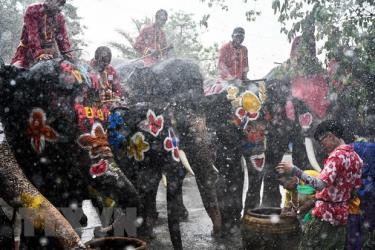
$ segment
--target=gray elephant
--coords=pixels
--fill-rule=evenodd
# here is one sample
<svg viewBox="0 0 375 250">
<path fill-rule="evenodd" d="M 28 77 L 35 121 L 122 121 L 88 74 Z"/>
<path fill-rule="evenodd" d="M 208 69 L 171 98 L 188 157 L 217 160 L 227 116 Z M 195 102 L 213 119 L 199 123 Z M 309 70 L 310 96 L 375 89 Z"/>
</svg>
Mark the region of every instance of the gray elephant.
<svg viewBox="0 0 375 250">
<path fill-rule="evenodd" d="M 262 106 L 265 99 L 265 88 L 263 80 L 246 82 L 234 81 L 216 84 L 210 86 L 205 90 L 206 98 L 205 110 L 209 128 L 215 132 L 217 149 L 216 153 L 215 166 L 218 169 L 219 179 L 216 185 L 222 218 L 223 228 L 222 236 L 230 238 L 239 231 L 243 204 L 244 168 L 247 168 L 248 176 L 248 189 L 245 203 L 247 209 L 254 208 L 258 206 L 260 202 L 260 191 L 263 175 L 263 170 L 265 162 L 264 155 L 265 145 L 264 141 L 265 137 L 265 127 L 266 123 L 263 117 Z"/>
<path fill-rule="evenodd" d="M 127 89 L 127 100 L 130 108 L 126 111 L 122 111 L 126 126 L 123 130 L 129 140 L 122 148 L 128 147 L 127 153 L 121 160 L 127 162 L 121 165 L 126 167 L 125 172 L 132 173 L 130 178 L 138 188 L 143 204 L 149 204 L 144 207 L 146 220 L 150 222 L 154 209 L 155 197 L 159 182 L 163 173 L 167 176 L 167 189 L 168 223 L 174 249 L 182 249 L 181 236 L 179 226 L 182 197 L 182 182 L 186 174 L 182 165 L 186 165 L 185 154 L 195 175 L 204 206 L 213 223 L 214 232 L 219 232 L 221 228 L 221 218 L 217 200 L 215 187 L 216 175 L 213 166 L 216 148 L 212 140 L 212 135 L 207 129 L 205 114 L 202 109 L 203 101 L 203 80 L 198 66 L 193 62 L 177 59 L 169 59 L 149 68 L 124 66 L 117 68 L 123 79 L 127 79 L 125 89 Z M 144 148 L 143 152 L 137 160 L 134 150 Z M 142 146 L 132 146 L 136 141 L 141 142 Z"/>
<path fill-rule="evenodd" d="M 67 207 L 74 206 L 84 199 L 91 198 L 89 190 L 95 190 L 107 197 L 111 197 L 121 209 L 139 206 L 138 194 L 132 185 L 114 161 L 113 154 L 109 146 L 108 139 L 104 128 L 108 115 L 108 109 L 97 102 L 98 98 L 97 92 L 92 84 L 92 76 L 84 64 L 74 64 L 56 59 L 37 63 L 28 70 L 22 70 L 0 63 L 0 103 L 1 111 L 0 116 L 5 129 L 7 139 L 21 168 L 26 176 L 51 203 L 58 207 Z"/>
</svg>

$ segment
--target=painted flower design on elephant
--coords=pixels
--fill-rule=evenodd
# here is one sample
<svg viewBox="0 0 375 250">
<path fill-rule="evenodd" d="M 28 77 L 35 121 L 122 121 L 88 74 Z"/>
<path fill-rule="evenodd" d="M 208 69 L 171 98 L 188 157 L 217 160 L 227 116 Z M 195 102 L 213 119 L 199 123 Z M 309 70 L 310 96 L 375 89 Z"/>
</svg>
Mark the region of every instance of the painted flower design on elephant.
<svg viewBox="0 0 375 250">
<path fill-rule="evenodd" d="M 90 168 L 89 173 L 90 171 L 91 176 L 95 177 L 100 176 L 107 172 L 109 165 L 108 161 L 103 159 L 101 159 L 97 164 L 93 164 Z"/>
<path fill-rule="evenodd" d="M 246 128 L 249 121 L 251 121 L 256 120 L 259 116 L 259 111 L 261 107 L 261 102 L 257 96 L 253 92 L 249 91 L 245 91 L 241 96 L 241 106 L 237 108 L 235 114 L 237 118 L 241 121 L 241 125 L 245 128 Z"/>
<path fill-rule="evenodd" d="M 100 157 L 113 157 L 111 149 L 110 149 L 107 135 L 102 125 L 98 122 L 96 122 L 93 126 L 91 132 L 92 133 L 86 133 L 82 135 L 80 135 L 77 141 L 78 144 L 83 148 L 89 151 L 90 157 L 92 159 Z"/>
<path fill-rule="evenodd" d="M 61 75 L 64 80 L 65 83 L 76 84 L 74 83 L 82 84 L 83 82 L 83 80 L 80 71 L 74 68 L 72 64 L 68 62 L 62 62 L 60 65 L 60 66 L 62 73 Z"/>
<path fill-rule="evenodd" d="M 164 149 L 169 152 L 172 152 L 172 156 L 174 160 L 178 162 L 180 161 L 179 144 L 179 139 L 176 135 L 173 129 L 174 128 L 169 128 L 168 131 L 168 137 L 166 137 L 163 144 L 164 144 Z"/>
<path fill-rule="evenodd" d="M 238 87 L 233 86 L 229 86 L 227 90 L 227 99 L 230 100 L 234 100 L 236 99 L 239 92 L 239 91 Z"/>
<path fill-rule="evenodd" d="M 135 160 L 138 161 L 143 161 L 145 156 L 144 157 L 144 153 L 148 151 L 150 148 L 150 144 L 145 141 L 145 137 L 143 133 L 139 132 L 135 133 L 130 139 L 129 145 L 128 148 L 128 156 L 130 159 L 134 157 Z"/>
<path fill-rule="evenodd" d="M 96 122 L 92 128 L 91 133 L 87 133 L 80 135 L 77 141 L 80 147 L 89 151 L 90 158 L 94 159 L 99 158 L 101 159 L 91 166 L 89 171 L 93 178 L 100 176 L 106 173 L 109 165 L 108 161 L 102 158 L 108 158 L 113 157 L 112 151 L 109 146 L 108 138 L 100 122 Z"/>
<path fill-rule="evenodd" d="M 311 113 L 309 112 L 307 112 L 299 116 L 299 122 L 302 128 L 304 129 L 308 129 L 310 128 L 313 121 L 313 117 Z"/>
<path fill-rule="evenodd" d="M 109 142 L 112 147 L 115 151 L 118 151 L 122 146 L 126 140 L 126 136 L 122 133 L 119 131 L 122 129 L 126 129 L 125 122 L 122 116 L 117 112 L 114 112 L 109 115 L 108 124 L 107 130 L 110 131 L 109 136 Z"/>
<path fill-rule="evenodd" d="M 153 110 L 148 110 L 147 114 L 147 118 L 149 126 L 150 133 L 154 136 L 157 137 L 162 130 L 164 126 L 164 119 L 162 115 L 156 116 Z"/>
<path fill-rule="evenodd" d="M 46 124 L 46 114 L 42 109 L 38 108 L 34 108 L 31 113 L 28 124 L 27 133 L 30 138 L 31 136 L 31 145 L 35 152 L 39 154 L 42 153 L 45 147 L 45 141 L 53 142 L 57 141 L 59 135 L 56 131 Z"/>
</svg>

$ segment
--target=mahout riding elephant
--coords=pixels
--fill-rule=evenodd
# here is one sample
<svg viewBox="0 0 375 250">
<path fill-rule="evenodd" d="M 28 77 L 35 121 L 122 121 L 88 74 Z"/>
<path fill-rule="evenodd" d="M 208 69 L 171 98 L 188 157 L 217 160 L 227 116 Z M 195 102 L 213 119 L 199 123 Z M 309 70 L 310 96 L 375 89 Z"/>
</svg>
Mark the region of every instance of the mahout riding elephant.
<svg viewBox="0 0 375 250">
<path fill-rule="evenodd" d="M 10 66 L 6 66 L 2 63 L 0 69 L 0 116 L 5 129 L 6 137 L 19 164 L 25 175 L 40 192 L 57 207 L 66 208 L 79 206 L 79 202 L 90 197 L 88 190 L 94 189 L 104 196 L 112 198 L 120 208 L 139 207 L 138 194 L 133 186 L 117 165 L 109 145 L 105 127 L 108 116 L 108 108 L 97 101 L 99 97 L 95 88 L 97 83 L 85 65 L 79 63 L 75 64 L 58 59 L 39 62 L 26 71 Z"/>
<path fill-rule="evenodd" d="M 19 166 L 7 141 L 5 140 L 0 142 L 0 176 L 1 188 L 0 197 L 4 199 L 8 204 L 14 208 L 24 208 L 22 215 L 15 215 L 15 210 L 11 211 L 13 212 L 14 221 L 17 217 L 17 221 L 21 222 L 17 216 L 22 216 L 22 219 L 28 220 L 30 224 L 34 226 L 36 230 L 43 228 L 45 230 L 52 232 L 59 243 L 58 247 L 62 249 L 68 249 L 84 247 L 80 240 L 80 238 L 69 223 L 63 216 L 30 182 L 23 173 Z M 13 227 L 12 222 L 12 218 L 6 218 L 4 214 L 0 219 L 1 230 L 4 234 L 6 226 L 10 229 Z M 15 243 L 10 234 L 8 240 L 5 240 L 6 236 L 0 242 L 2 249 L 11 249 L 15 247 Z M 19 227 L 23 225 L 22 224 L 17 226 Z"/>
<path fill-rule="evenodd" d="M 121 165 L 126 167 L 125 173 L 134 173 L 130 178 L 138 189 L 142 202 L 145 206 L 145 224 L 148 225 L 154 211 L 156 193 L 162 174 L 166 174 L 167 186 L 168 224 L 171 236 L 172 243 L 175 249 L 182 249 L 181 235 L 179 226 L 182 203 L 182 183 L 187 170 L 191 166 L 190 172 L 195 174 L 198 187 L 205 208 L 213 223 L 213 231 L 217 233 L 221 228 L 221 218 L 217 200 L 215 187 L 216 175 L 213 166 L 216 148 L 212 140 L 213 136 L 207 129 L 205 114 L 202 109 L 203 95 L 203 79 L 198 66 L 190 61 L 178 59 L 168 59 L 150 68 L 137 67 L 127 70 L 121 67 L 117 68 L 119 73 L 128 72 L 121 77 L 126 80 L 128 110 L 120 111 L 120 117 L 124 119 L 126 126 L 121 130 L 129 132 L 118 132 L 126 135 L 128 141 L 118 148 L 127 149 L 121 160 L 127 162 Z M 118 138 L 114 134 L 113 138 Z M 182 165 L 186 166 L 185 170 Z"/>
<path fill-rule="evenodd" d="M 223 226 L 222 236 L 231 236 L 239 232 L 239 229 L 243 204 L 244 168 L 247 167 L 248 177 L 248 189 L 245 203 L 247 208 L 254 208 L 258 206 L 260 202 L 260 189 L 263 176 L 265 141 L 265 121 L 261 112 L 262 104 L 265 99 L 265 92 L 264 85 L 261 80 L 247 82 L 233 81 L 215 84 L 208 87 L 205 92 L 205 110 L 208 126 L 211 131 L 215 131 L 215 143 L 217 146 L 215 162 L 215 166 L 218 171 L 219 178 L 216 185 Z"/>
</svg>

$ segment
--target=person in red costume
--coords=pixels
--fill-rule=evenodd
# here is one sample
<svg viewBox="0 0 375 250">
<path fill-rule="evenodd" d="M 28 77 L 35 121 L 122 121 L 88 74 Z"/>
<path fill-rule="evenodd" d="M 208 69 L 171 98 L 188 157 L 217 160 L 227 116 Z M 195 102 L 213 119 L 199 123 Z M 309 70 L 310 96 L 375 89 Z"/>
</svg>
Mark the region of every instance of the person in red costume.
<svg viewBox="0 0 375 250">
<path fill-rule="evenodd" d="M 219 54 L 219 61 L 218 65 L 220 77 L 223 80 L 232 80 L 237 79 L 242 81 L 247 80 L 247 74 L 249 70 L 248 61 L 248 51 L 246 47 L 242 45 L 245 36 L 245 32 L 243 28 L 238 27 L 233 30 L 232 37 L 232 41 L 225 44 L 221 47 Z"/>
<path fill-rule="evenodd" d="M 69 39 L 64 16 L 61 12 L 61 8 L 65 5 L 66 0 L 46 0 L 42 3 L 35 3 L 30 5 L 26 10 L 24 17 L 24 22 L 21 35 L 20 43 L 14 56 L 11 63 L 12 65 L 23 68 L 28 68 L 34 63 L 40 60 L 46 60 L 58 57 L 60 55 L 70 58 L 72 57 L 70 53 L 71 45 Z"/>
<path fill-rule="evenodd" d="M 165 24 L 168 18 L 168 14 L 166 10 L 161 9 L 156 12 L 155 17 L 155 22 L 151 25 L 144 27 L 141 31 L 139 35 L 136 39 L 134 46 L 134 48 L 137 52 L 143 56 L 144 66 L 150 66 L 161 60 L 162 58 L 166 56 L 168 52 L 172 47 L 167 45 L 166 37 L 164 32 L 162 28 Z"/>
<path fill-rule="evenodd" d="M 110 100 L 118 98 L 121 98 L 122 94 L 121 83 L 120 85 L 121 80 L 117 72 L 114 67 L 110 64 L 112 57 L 111 49 L 105 46 L 101 46 L 96 49 L 94 59 L 91 60 L 90 65 L 98 74 L 96 78 L 94 78 L 98 81 L 94 84 L 97 89 L 99 89 L 101 100 Z"/>
</svg>

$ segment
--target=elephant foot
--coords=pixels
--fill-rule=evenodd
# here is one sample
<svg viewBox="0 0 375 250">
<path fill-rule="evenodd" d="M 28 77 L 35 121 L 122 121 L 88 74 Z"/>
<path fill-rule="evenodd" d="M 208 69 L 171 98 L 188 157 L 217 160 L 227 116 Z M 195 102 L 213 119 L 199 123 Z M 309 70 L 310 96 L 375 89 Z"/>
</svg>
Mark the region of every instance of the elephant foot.
<svg viewBox="0 0 375 250">
<path fill-rule="evenodd" d="M 232 223 L 225 223 L 225 224 L 222 229 L 222 237 L 230 239 L 240 237 L 241 233 L 241 231 L 239 223 L 234 222 Z"/>
<path fill-rule="evenodd" d="M 179 210 L 178 215 L 180 221 L 187 221 L 189 216 L 189 213 L 185 206 L 181 206 Z"/>
<path fill-rule="evenodd" d="M 211 232 L 211 234 L 212 238 L 217 239 L 219 239 L 223 237 L 223 234 L 221 230 L 217 230 L 213 229 Z"/>
<path fill-rule="evenodd" d="M 217 209 L 213 208 L 209 208 L 211 209 L 208 209 L 208 213 L 211 219 L 213 224 L 213 228 L 212 232 L 214 235 L 218 235 L 221 234 L 222 230 L 222 221 L 221 214 L 218 208 Z"/>
</svg>

